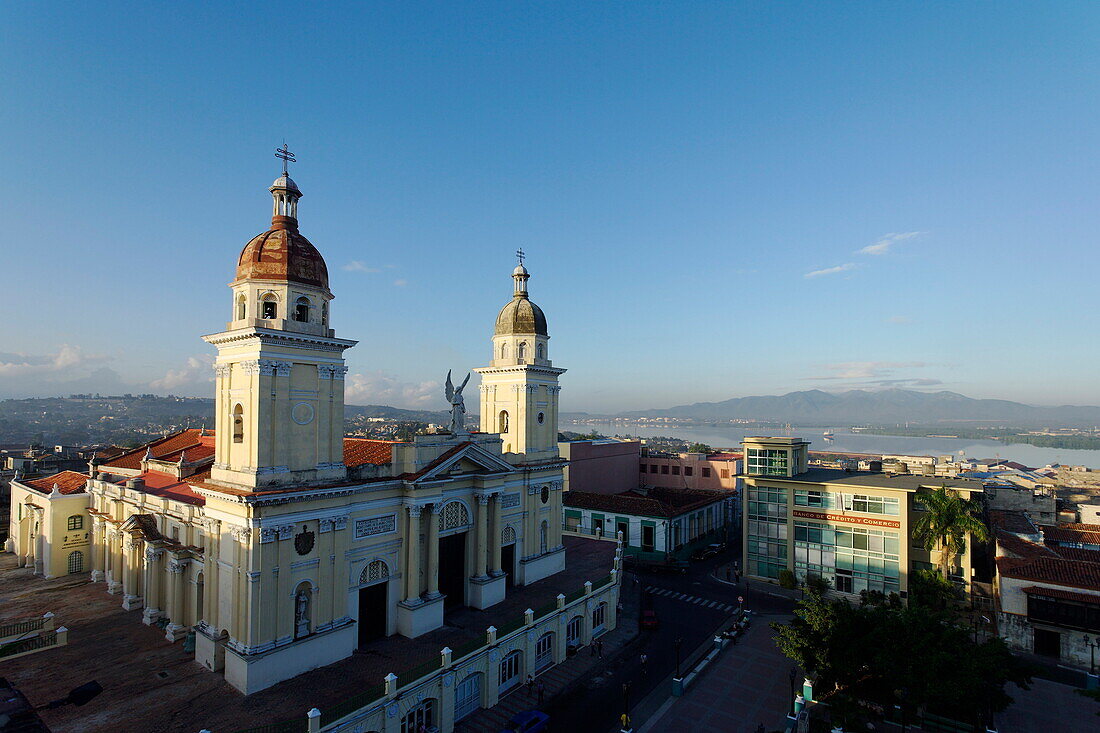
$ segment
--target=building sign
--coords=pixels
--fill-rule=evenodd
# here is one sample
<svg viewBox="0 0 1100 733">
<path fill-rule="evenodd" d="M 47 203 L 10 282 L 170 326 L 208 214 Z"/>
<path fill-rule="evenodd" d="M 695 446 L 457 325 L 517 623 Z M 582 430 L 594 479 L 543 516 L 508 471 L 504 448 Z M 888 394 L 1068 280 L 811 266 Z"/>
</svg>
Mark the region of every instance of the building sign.
<svg viewBox="0 0 1100 733">
<path fill-rule="evenodd" d="M 856 524 L 866 526 L 900 529 L 900 521 L 874 518 L 852 516 L 843 514 L 810 512 L 799 510 L 793 510 L 793 517 L 800 518 L 810 519 L 818 521 L 829 521 Z"/>
<path fill-rule="evenodd" d="M 502 498 L 501 505 L 502 509 L 505 509 L 519 506 L 520 502 L 520 496 L 517 492 L 513 494 L 504 494 Z"/>
<path fill-rule="evenodd" d="M 360 539 L 371 536 L 393 532 L 396 528 L 396 514 L 382 516 L 364 519 L 355 520 L 355 538 Z"/>
</svg>

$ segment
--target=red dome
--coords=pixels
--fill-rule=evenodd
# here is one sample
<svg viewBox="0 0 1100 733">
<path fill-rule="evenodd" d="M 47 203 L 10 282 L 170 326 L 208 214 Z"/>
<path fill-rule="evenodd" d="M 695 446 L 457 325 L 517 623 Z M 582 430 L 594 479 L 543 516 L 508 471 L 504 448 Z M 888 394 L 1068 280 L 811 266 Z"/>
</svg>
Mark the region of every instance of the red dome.
<svg viewBox="0 0 1100 733">
<path fill-rule="evenodd" d="M 272 219 L 272 228 L 258 235 L 246 244 L 240 255 L 236 271 L 236 280 L 257 279 L 293 282 L 328 289 L 329 283 L 326 263 L 316 248 L 298 231 L 296 218 L 277 216 Z"/>
</svg>

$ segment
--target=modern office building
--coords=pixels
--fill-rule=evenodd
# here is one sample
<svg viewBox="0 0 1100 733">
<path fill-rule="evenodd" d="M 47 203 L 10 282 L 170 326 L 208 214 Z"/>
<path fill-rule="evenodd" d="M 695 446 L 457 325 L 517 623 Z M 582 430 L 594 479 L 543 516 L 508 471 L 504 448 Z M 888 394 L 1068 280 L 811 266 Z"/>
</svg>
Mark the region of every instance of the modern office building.
<svg viewBox="0 0 1100 733">
<path fill-rule="evenodd" d="M 921 508 L 920 492 L 945 486 L 967 497 L 980 496 L 983 488 L 980 481 L 811 467 L 808 462 L 808 441 L 787 437 L 754 437 L 744 439 L 744 552 L 746 576 L 776 581 L 783 570 L 791 570 L 800 582 L 810 574 L 825 578 L 836 592 L 855 595 L 866 589 L 908 597 L 910 572 L 935 566 L 939 554 L 913 546 L 910 530 Z M 969 587 L 973 571 L 971 542 L 950 573 L 959 582 Z"/>
</svg>

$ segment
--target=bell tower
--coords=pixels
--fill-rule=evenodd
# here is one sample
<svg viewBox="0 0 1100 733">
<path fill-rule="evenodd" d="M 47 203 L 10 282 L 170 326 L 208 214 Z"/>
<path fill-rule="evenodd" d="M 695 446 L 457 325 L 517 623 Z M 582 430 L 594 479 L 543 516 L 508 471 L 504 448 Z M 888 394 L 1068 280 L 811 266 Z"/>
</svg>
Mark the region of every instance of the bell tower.
<svg viewBox="0 0 1100 733">
<path fill-rule="evenodd" d="M 271 227 L 248 242 L 239 257 L 232 289 L 231 318 L 223 332 L 202 337 L 219 350 L 216 362 L 216 446 L 211 481 L 251 489 L 340 481 L 347 477 L 343 460 L 344 364 L 342 352 L 358 342 L 336 338 L 329 321 L 329 305 L 334 297 L 328 287 L 327 266 L 317 249 L 298 231 L 297 208 L 302 193 L 287 173 L 285 161 L 294 159 L 283 147 L 284 170 L 269 189 L 274 201 Z"/>
<path fill-rule="evenodd" d="M 527 284 L 530 276 L 523 262 L 525 256 L 521 249 L 517 254 L 519 262 L 513 273 L 513 298 L 499 312 L 495 325 L 490 366 L 476 369 L 482 377 L 480 389 L 480 431 L 488 433 L 500 433 L 504 452 L 522 454 L 529 461 L 557 458 L 559 377 L 566 369 L 554 367 L 549 358 L 549 336 L 544 312 L 528 298 Z"/>
</svg>

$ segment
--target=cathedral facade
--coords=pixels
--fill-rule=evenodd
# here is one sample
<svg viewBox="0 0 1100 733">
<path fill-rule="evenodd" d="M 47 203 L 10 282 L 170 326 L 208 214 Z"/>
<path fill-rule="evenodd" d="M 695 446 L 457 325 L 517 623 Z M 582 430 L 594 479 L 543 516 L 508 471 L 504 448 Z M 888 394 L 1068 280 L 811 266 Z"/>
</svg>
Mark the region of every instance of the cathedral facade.
<svg viewBox="0 0 1100 733">
<path fill-rule="evenodd" d="M 460 421 L 448 432 L 396 443 L 343 436 L 345 351 L 357 344 L 334 333 L 327 267 L 320 253 L 298 230 L 299 187 L 285 173 L 272 184 L 272 227 L 248 242 L 238 258 L 226 328 L 203 338 L 216 349 L 216 428 L 185 430 L 103 463 L 91 461 L 88 476 L 64 476 L 64 486 L 51 486 L 48 479 L 13 483 L 10 551 L 47 578 L 66 568 L 88 573 L 128 609 L 142 608 L 143 623 L 159 626 L 172 642 L 194 633 L 197 660 L 246 694 L 343 658 L 380 637 L 397 634 L 412 638 L 443 626 L 444 610 L 458 605 L 487 609 L 505 598 L 509 588 L 532 583 L 565 569 L 561 532 L 562 461 L 557 451 L 559 377 L 565 370 L 551 365 L 545 315 L 527 296 L 528 271 L 521 265 L 513 272 L 513 297 L 497 315 L 490 365 L 481 369 L 480 431 L 468 432 Z"/>
</svg>

